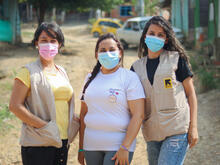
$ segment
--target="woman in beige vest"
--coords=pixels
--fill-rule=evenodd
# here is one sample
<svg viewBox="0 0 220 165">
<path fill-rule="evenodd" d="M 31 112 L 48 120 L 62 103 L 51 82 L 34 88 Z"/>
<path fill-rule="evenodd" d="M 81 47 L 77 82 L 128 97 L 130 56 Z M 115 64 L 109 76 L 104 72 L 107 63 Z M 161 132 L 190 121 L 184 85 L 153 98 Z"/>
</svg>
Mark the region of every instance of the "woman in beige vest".
<svg viewBox="0 0 220 165">
<path fill-rule="evenodd" d="M 192 73 L 189 66 L 190 66 L 188 58 L 184 50 L 179 42 L 176 38 L 171 26 L 162 16 L 156 16 L 147 22 L 144 29 L 140 40 L 139 51 L 139 57 L 140 59 L 133 64 L 131 70 L 135 71 L 139 76 L 145 91 L 146 96 L 145 119 L 143 123 L 142 131 L 147 144 L 148 157 L 149 161 L 149 165 L 181 165 L 183 164 L 187 149 L 192 147 L 198 142 L 197 119 L 197 101 L 192 79 Z"/>
<path fill-rule="evenodd" d="M 73 128 L 76 118 L 73 117 L 74 103 L 73 91 L 67 75 L 64 69 L 54 63 L 54 57 L 58 54 L 58 50 L 64 45 L 64 37 L 62 32 L 58 25 L 54 23 L 49 23 L 43 22 L 37 29 L 34 35 L 33 44 L 38 48 L 39 54 L 37 61 L 28 64 L 19 71 L 15 79 L 9 107 L 12 112 L 23 122 L 20 141 L 21 149 L 22 161 L 24 165 L 66 165 L 69 144 L 73 139 L 75 130 Z"/>
</svg>

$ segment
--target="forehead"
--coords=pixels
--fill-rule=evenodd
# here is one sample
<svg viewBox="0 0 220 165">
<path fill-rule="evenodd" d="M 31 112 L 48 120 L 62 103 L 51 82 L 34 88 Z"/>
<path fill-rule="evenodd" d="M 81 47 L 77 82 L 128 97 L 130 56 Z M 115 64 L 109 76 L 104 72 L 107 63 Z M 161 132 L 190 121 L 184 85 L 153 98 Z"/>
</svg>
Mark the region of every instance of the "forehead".
<svg viewBox="0 0 220 165">
<path fill-rule="evenodd" d="M 39 34 L 39 38 L 45 38 L 54 39 L 48 35 L 45 31 L 42 31 L 40 35 Z M 56 36 L 55 32 L 51 30 L 47 30 L 55 37 Z"/>
<path fill-rule="evenodd" d="M 102 41 L 99 43 L 99 49 L 104 48 L 113 47 L 117 47 L 117 45 L 116 41 L 115 41 L 112 39 L 106 39 Z"/>
<path fill-rule="evenodd" d="M 154 24 L 151 24 L 149 27 L 148 32 L 151 31 L 156 32 L 160 33 L 158 32 L 165 33 L 164 29 L 158 25 Z"/>
</svg>

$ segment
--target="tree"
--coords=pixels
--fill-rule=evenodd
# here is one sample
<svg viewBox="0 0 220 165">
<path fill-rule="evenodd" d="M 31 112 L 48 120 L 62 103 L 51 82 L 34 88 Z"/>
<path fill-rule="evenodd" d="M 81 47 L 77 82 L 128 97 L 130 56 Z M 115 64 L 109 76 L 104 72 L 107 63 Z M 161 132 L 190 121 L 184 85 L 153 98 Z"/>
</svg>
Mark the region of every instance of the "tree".
<svg viewBox="0 0 220 165">
<path fill-rule="evenodd" d="M 159 2 L 161 0 L 144 0 L 145 8 L 145 14 L 151 15 L 155 14 L 155 13 L 157 9 L 158 8 L 155 8 Z M 139 0 L 131 0 L 132 4 L 137 5 Z"/>
<path fill-rule="evenodd" d="M 88 10 L 92 8 L 95 9 L 100 9 L 104 11 L 109 11 L 117 5 L 124 2 L 122 1 L 124 0 L 20 0 L 20 2 L 23 1 L 23 2 L 25 1 L 28 3 L 33 5 L 37 12 L 38 21 L 38 25 L 39 25 L 44 21 L 44 17 L 47 10 L 54 8 L 66 10 L 81 10 L 79 11 Z"/>
</svg>

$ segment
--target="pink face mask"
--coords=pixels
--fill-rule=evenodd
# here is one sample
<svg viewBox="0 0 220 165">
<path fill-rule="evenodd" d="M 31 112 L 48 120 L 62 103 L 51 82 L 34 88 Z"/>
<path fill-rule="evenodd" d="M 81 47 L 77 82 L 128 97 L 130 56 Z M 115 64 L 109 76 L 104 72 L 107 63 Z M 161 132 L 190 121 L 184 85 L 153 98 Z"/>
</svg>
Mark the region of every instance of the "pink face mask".
<svg viewBox="0 0 220 165">
<path fill-rule="evenodd" d="M 44 58 L 46 60 L 50 60 L 54 58 L 58 53 L 58 45 L 56 44 L 49 43 L 45 43 L 43 44 L 39 44 L 39 52 L 40 56 Z"/>
</svg>

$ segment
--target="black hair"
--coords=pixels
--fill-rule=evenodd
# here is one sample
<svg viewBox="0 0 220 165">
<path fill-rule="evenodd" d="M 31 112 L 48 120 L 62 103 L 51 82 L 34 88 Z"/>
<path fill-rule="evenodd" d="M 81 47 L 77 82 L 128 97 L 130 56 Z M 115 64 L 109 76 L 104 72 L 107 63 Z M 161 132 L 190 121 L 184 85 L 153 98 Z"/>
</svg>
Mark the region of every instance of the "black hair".
<svg viewBox="0 0 220 165">
<path fill-rule="evenodd" d="M 112 39 L 116 42 L 117 46 L 119 49 L 121 53 L 120 65 L 123 66 L 123 61 L 124 53 L 123 48 L 119 40 L 111 33 L 106 33 L 108 34 L 105 34 L 99 37 L 99 38 L 96 44 L 95 51 L 95 55 L 96 57 L 98 52 L 99 46 L 99 44 L 104 40 L 108 39 Z M 84 86 L 82 94 L 81 100 L 84 100 L 84 95 L 86 90 L 89 85 L 99 72 L 101 67 L 101 65 L 98 60 L 97 62 L 91 73 L 91 75 L 88 80 Z"/>
<path fill-rule="evenodd" d="M 39 37 L 42 32 L 43 31 L 47 33 L 48 35 L 54 39 L 56 39 L 61 46 L 61 47 L 64 46 L 64 36 L 59 26 L 55 23 L 52 23 L 45 22 L 41 23 L 40 27 L 39 25 L 35 32 L 34 37 L 34 39 L 32 41 L 32 45 L 35 46 L 35 42 L 38 41 Z M 53 31 L 56 35 L 53 34 L 49 31 Z"/>
<path fill-rule="evenodd" d="M 190 67 L 189 58 L 188 56 L 187 56 L 185 51 L 183 47 L 176 37 L 174 32 L 170 23 L 161 16 L 154 16 L 147 22 L 142 33 L 142 35 L 140 39 L 140 41 L 138 53 L 138 57 L 140 58 L 146 56 L 147 56 L 148 52 L 148 48 L 146 44 L 145 43 L 145 38 L 148 30 L 151 24 L 157 25 L 161 27 L 164 31 L 166 35 L 167 40 L 168 39 L 163 48 L 164 49 L 170 51 L 177 51 L 182 58 L 186 60 L 187 63 Z"/>
</svg>

